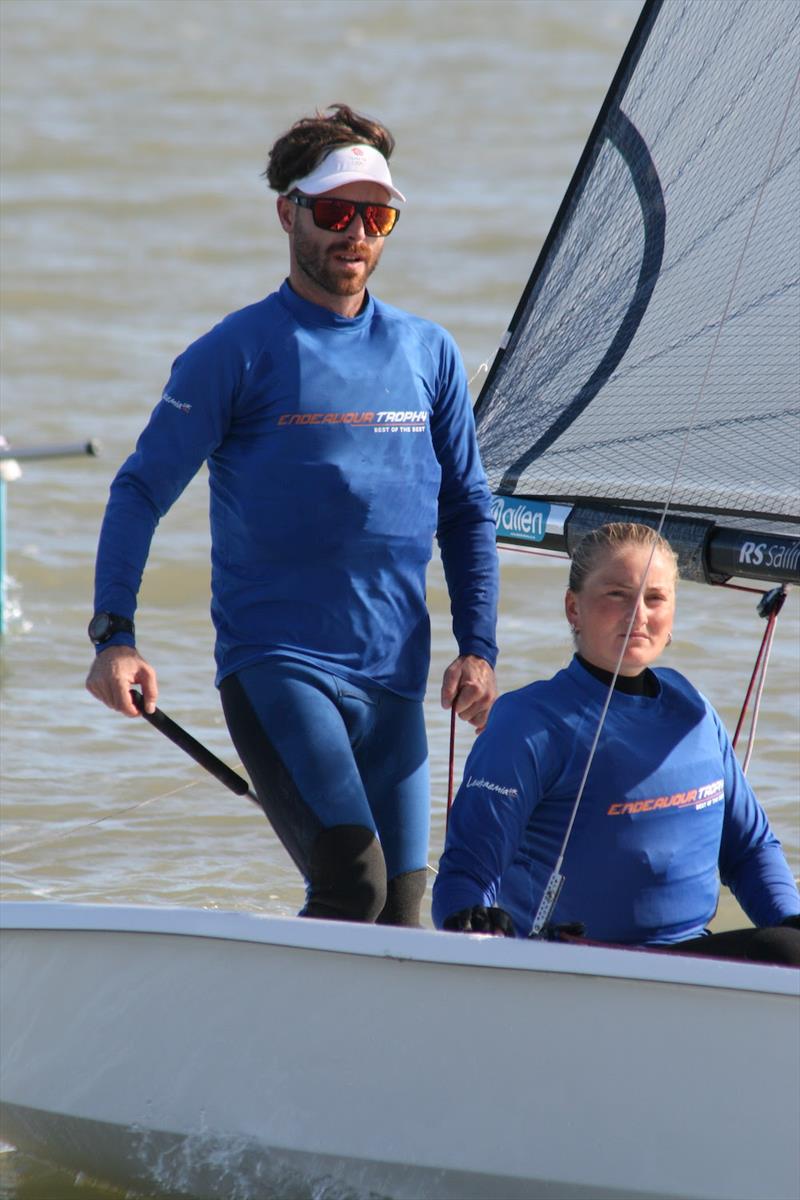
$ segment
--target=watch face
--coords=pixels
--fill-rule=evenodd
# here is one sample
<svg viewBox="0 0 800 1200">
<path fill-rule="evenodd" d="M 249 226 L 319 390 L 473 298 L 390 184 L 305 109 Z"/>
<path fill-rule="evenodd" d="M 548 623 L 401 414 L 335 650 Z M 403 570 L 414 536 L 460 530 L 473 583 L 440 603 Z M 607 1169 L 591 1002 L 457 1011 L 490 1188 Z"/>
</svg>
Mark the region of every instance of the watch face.
<svg viewBox="0 0 800 1200">
<path fill-rule="evenodd" d="M 101 642 L 110 635 L 111 625 L 110 613 L 98 613 L 93 617 L 88 630 L 90 639 L 95 642 Z"/>
<path fill-rule="evenodd" d="M 107 612 L 99 612 L 94 615 L 88 627 L 88 635 L 95 645 L 105 644 L 115 633 L 124 632 L 134 636 L 134 622 L 128 618 Z"/>
</svg>

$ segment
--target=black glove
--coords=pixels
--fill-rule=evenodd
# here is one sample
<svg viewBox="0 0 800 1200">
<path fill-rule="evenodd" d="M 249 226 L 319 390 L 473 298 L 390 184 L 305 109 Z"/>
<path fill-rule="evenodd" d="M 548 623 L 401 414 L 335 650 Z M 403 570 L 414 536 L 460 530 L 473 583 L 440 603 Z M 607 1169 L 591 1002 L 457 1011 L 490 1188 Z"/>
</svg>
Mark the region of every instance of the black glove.
<svg viewBox="0 0 800 1200">
<path fill-rule="evenodd" d="M 463 932 L 476 932 L 485 933 L 512 938 L 516 936 L 512 920 L 508 913 L 498 907 L 487 907 L 479 905 L 459 911 L 449 916 L 443 923 L 443 929 L 448 931 Z"/>
<path fill-rule="evenodd" d="M 800 930 L 800 913 L 786 918 L 781 922 L 781 926 L 788 927 Z"/>
</svg>

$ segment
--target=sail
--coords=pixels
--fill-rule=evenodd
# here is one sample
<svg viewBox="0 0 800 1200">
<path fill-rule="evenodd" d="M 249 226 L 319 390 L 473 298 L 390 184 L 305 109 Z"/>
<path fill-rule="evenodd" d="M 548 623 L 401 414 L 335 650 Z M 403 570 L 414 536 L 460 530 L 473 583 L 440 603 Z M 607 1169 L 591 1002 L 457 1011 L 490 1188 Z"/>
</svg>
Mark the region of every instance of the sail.
<svg viewBox="0 0 800 1200">
<path fill-rule="evenodd" d="M 648 0 L 475 410 L 481 453 L 496 500 L 499 540 L 545 544 L 564 519 L 574 532 L 623 508 L 657 519 L 664 504 L 692 534 L 682 557 L 682 574 L 705 579 L 741 574 L 776 580 L 798 580 L 800 403 L 800 5 L 796 0 Z"/>
</svg>

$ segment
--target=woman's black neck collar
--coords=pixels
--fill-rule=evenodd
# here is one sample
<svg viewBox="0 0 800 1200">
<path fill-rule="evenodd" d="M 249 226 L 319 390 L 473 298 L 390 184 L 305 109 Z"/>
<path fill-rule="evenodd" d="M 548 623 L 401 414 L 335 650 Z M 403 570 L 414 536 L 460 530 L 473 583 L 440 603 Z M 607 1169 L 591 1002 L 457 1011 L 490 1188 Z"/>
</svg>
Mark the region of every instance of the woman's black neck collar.
<svg viewBox="0 0 800 1200">
<path fill-rule="evenodd" d="M 660 688 L 656 676 L 649 668 L 645 668 L 640 674 L 633 676 L 618 675 L 615 684 L 615 690 L 628 695 L 642 695 L 650 697 L 658 696 Z M 577 653 L 576 657 L 583 667 L 598 680 L 608 686 L 612 683 L 613 673 L 596 666 L 585 659 L 581 654 Z"/>
</svg>

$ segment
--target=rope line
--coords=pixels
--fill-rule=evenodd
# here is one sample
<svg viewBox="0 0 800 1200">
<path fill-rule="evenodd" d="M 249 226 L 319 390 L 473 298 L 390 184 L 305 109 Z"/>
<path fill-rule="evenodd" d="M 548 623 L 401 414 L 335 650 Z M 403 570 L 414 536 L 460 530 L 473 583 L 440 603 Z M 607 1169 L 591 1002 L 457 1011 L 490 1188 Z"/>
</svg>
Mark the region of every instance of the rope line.
<svg viewBox="0 0 800 1200">
<path fill-rule="evenodd" d="M 449 826 L 450 811 L 452 807 L 454 790 L 454 771 L 456 716 L 455 699 L 451 707 L 450 718 L 449 752 L 448 773 L 448 782 L 446 816 L 445 835 Z"/>
<path fill-rule="evenodd" d="M 767 617 L 767 626 L 760 645 L 732 741 L 732 745 L 735 751 L 740 736 L 753 689 L 758 679 L 755 703 L 742 770 L 746 775 L 753 752 L 761 704 L 777 620 L 786 598 L 786 586 L 762 593 L 762 600 L 758 607 L 759 615 Z"/>
<path fill-rule="evenodd" d="M 195 786 L 200 781 L 194 780 L 171 790 L 113 811 L 95 819 L 77 824 L 60 833 L 37 839 L 15 846 L 3 849 L 0 853 L 0 859 L 33 848 L 57 842 L 71 836 L 76 833 L 99 825 L 107 821 L 116 819 L 140 809 L 157 801 L 168 798 Z"/>
<path fill-rule="evenodd" d="M 754 749 L 756 731 L 760 714 L 761 702 L 765 685 L 768 666 L 774 638 L 776 614 L 769 621 L 765 644 L 765 650 L 762 669 L 755 701 L 747 747 L 741 770 L 746 775 Z"/>
<path fill-rule="evenodd" d="M 732 584 L 728 582 L 712 582 L 711 586 L 716 587 L 727 588 L 731 590 L 737 590 L 752 594 L 767 595 L 764 589 Z"/>
</svg>

